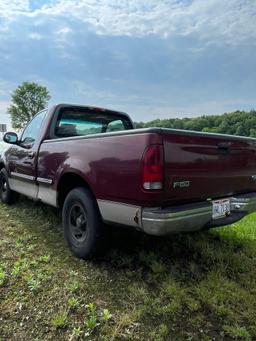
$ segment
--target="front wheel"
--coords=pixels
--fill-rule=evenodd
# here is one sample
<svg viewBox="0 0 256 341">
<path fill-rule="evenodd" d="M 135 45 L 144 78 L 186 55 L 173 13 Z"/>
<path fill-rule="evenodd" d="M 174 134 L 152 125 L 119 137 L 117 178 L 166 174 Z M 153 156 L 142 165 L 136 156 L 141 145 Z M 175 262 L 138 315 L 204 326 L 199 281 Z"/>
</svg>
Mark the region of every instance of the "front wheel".
<svg viewBox="0 0 256 341">
<path fill-rule="evenodd" d="M 101 216 L 95 199 L 89 190 L 81 186 L 70 191 L 65 200 L 62 213 L 62 219 L 65 237 L 71 250 L 78 258 L 89 259 L 95 256 L 101 249 L 103 236 Z"/>
<path fill-rule="evenodd" d="M 17 193 L 11 190 L 9 185 L 8 176 L 7 172 L 5 168 L 2 168 L 0 172 L 0 201 L 6 204 L 11 204 L 15 201 L 17 197 Z"/>
</svg>

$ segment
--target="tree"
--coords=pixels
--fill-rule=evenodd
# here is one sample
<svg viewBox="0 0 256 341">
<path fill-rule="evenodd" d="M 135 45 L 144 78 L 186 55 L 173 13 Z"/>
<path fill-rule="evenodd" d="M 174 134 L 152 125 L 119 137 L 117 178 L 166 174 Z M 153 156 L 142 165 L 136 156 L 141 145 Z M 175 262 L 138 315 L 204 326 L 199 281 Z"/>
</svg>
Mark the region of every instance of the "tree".
<svg viewBox="0 0 256 341">
<path fill-rule="evenodd" d="M 187 130 L 194 130 L 206 132 L 218 133 L 222 133 L 236 135 L 249 136 L 256 137 L 256 110 L 251 110 L 250 112 L 240 111 L 233 112 L 220 115 L 206 115 L 192 118 L 160 119 L 144 123 L 139 121 L 139 127 L 153 127 L 153 126 L 169 128 L 179 128 Z"/>
<path fill-rule="evenodd" d="M 22 129 L 32 118 L 38 112 L 46 107 L 51 97 L 50 97 L 48 89 L 44 86 L 42 86 L 34 82 L 24 82 L 11 94 L 12 103 L 8 109 L 8 112 L 11 116 L 12 124 L 13 128 L 18 129 Z"/>
</svg>

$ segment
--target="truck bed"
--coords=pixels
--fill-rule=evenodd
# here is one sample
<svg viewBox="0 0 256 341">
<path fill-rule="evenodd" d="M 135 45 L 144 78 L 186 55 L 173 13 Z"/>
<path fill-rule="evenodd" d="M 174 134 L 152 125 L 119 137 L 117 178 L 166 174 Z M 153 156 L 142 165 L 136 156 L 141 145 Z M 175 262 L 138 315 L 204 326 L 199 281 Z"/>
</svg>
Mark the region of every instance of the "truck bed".
<svg viewBox="0 0 256 341">
<path fill-rule="evenodd" d="M 166 206 L 217 198 L 256 191 L 256 139 L 243 137 L 171 129 L 155 128 L 149 128 L 98 134 L 82 137 L 76 137 L 62 138 L 44 141 L 40 149 L 38 165 L 38 176 L 43 178 L 58 173 L 60 168 L 67 170 L 70 164 L 84 172 L 90 185 L 97 198 L 101 198 L 144 206 Z M 141 167 L 142 157 L 146 147 L 155 144 L 163 145 L 164 155 L 164 187 L 162 191 L 145 191 L 141 185 Z M 52 161 L 54 157 L 62 158 L 57 163 Z M 45 154 L 49 154 L 49 160 L 45 158 Z M 47 166 L 42 165 L 47 161 Z"/>
</svg>

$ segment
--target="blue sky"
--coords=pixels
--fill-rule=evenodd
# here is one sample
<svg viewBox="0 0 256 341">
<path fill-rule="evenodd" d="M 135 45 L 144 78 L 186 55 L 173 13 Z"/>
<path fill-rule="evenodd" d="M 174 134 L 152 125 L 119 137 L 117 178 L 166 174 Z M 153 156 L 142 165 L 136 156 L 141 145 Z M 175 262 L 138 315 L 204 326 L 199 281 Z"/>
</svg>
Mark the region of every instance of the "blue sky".
<svg viewBox="0 0 256 341">
<path fill-rule="evenodd" d="M 101 106 L 128 112 L 135 121 L 147 121 L 157 118 L 195 116 L 203 114 L 221 113 L 241 109 L 249 110 L 256 107 L 256 0 L 158 0 L 129 1 L 125 0 L 60 0 L 56 1 L 0 0 L 0 122 L 9 122 L 5 111 L 10 102 L 10 93 L 23 81 L 36 81 L 48 87 L 52 97 L 51 103 L 65 102 L 78 103 Z"/>
</svg>

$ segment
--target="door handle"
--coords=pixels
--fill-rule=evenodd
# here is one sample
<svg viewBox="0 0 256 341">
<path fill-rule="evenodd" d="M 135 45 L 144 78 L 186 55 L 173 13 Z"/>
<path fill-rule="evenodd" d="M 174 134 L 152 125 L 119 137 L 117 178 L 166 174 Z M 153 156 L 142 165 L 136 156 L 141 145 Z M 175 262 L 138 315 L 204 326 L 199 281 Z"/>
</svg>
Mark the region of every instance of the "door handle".
<svg viewBox="0 0 256 341">
<path fill-rule="evenodd" d="M 35 153 L 31 151 L 29 152 L 28 153 L 28 158 L 32 159 L 33 158 L 34 158 Z"/>
</svg>

